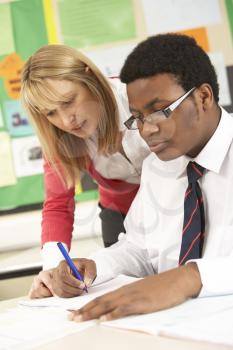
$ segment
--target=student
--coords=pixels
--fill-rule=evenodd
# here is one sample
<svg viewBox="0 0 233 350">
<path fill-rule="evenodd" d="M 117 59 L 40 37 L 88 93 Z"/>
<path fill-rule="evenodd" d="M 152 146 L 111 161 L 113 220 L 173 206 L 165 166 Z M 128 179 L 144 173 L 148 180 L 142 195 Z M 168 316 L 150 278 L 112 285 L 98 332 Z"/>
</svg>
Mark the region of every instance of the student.
<svg viewBox="0 0 233 350">
<path fill-rule="evenodd" d="M 128 57 L 121 72 L 121 80 L 127 84 L 127 90 L 132 117 L 125 123 L 129 129 L 138 128 L 153 153 L 144 161 L 140 189 L 125 220 L 126 238 L 107 249 L 102 249 L 87 260 L 78 259 L 74 260 L 76 265 L 89 279 L 89 286 L 93 280 L 103 281 L 121 273 L 144 278 L 105 295 L 93 301 L 71 314 L 71 319 L 79 321 L 97 318 L 108 320 L 133 314 L 149 313 L 177 305 L 192 297 L 228 294 L 233 293 L 233 210 L 233 118 L 218 104 L 219 92 L 216 74 L 207 54 L 198 46 L 194 39 L 183 35 L 165 34 L 152 37 L 139 44 Z M 64 296 L 77 295 L 81 293 L 80 284 L 69 272 L 66 263 L 62 262 L 53 272 L 53 288 L 56 294 Z"/>
<path fill-rule="evenodd" d="M 23 104 L 34 125 L 40 140 L 45 160 L 45 200 L 42 215 L 42 250 L 44 271 L 39 274 L 35 279 L 30 293 L 31 297 L 40 297 L 51 295 L 49 288 L 51 275 L 49 269 L 57 265 L 60 260 L 60 256 L 55 242 L 60 241 L 66 244 L 67 249 L 70 248 L 74 219 L 74 192 L 75 186 L 80 178 L 80 171 L 88 171 L 99 186 L 103 242 L 106 247 L 116 242 L 120 232 L 124 231 L 123 220 L 138 190 L 140 179 L 142 161 L 150 152 L 148 147 L 137 131 L 133 133 L 125 128 L 124 123 L 129 116 L 127 96 L 125 86 L 119 79 L 106 79 L 103 75 L 90 60 L 75 49 L 62 45 L 49 45 L 41 48 L 29 58 L 24 67 L 22 74 L 22 89 L 21 93 Z"/>
</svg>

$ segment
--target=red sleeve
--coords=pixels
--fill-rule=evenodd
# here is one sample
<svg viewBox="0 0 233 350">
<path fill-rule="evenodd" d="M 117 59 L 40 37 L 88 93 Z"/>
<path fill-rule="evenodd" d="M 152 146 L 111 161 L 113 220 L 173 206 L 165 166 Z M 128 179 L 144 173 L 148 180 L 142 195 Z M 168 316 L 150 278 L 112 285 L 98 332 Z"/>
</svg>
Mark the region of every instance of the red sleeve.
<svg viewBox="0 0 233 350">
<path fill-rule="evenodd" d="M 45 199 L 42 214 L 42 245 L 47 242 L 56 241 L 61 241 L 65 243 L 70 247 L 72 235 L 74 219 L 74 213 L 75 205 L 74 196 L 75 192 L 74 187 L 70 189 L 67 189 L 58 175 L 54 169 L 46 162 L 44 164 Z"/>
</svg>

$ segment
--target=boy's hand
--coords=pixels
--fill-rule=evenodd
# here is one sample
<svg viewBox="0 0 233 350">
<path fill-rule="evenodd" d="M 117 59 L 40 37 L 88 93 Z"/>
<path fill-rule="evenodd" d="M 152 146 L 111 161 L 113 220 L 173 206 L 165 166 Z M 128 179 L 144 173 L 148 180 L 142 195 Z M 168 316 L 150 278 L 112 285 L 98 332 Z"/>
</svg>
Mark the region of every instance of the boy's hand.
<svg viewBox="0 0 233 350">
<path fill-rule="evenodd" d="M 80 309 L 72 312 L 69 319 L 79 322 L 94 319 L 99 319 L 103 321 L 111 320 L 122 317 L 134 314 L 142 314 L 149 313 L 169 308 L 182 303 L 190 297 L 194 297 L 198 295 L 202 286 L 198 268 L 196 263 L 187 263 L 189 264 L 155 275 L 146 277 L 143 279 L 120 288 L 114 291 L 97 298 L 90 302 Z"/>
<path fill-rule="evenodd" d="M 89 259 L 72 259 L 75 265 L 80 273 L 84 279 L 84 283 L 73 276 L 72 272 L 65 260 L 60 263 L 57 268 L 53 269 L 52 287 L 53 293 L 61 297 L 71 297 L 81 295 L 85 286 L 89 287 L 92 283 L 96 277 L 96 265 L 94 261 Z"/>
</svg>

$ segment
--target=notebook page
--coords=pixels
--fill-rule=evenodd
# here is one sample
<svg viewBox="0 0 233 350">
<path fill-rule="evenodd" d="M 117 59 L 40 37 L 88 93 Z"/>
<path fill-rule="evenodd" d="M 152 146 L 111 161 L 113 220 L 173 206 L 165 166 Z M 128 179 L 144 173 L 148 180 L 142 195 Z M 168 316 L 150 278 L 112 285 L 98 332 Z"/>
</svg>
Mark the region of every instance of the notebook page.
<svg viewBox="0 0 233 350">
<path fill-rule="evenodd" d="M 229 308 L 215 313 L 196 322 L 193 319 L 189 322 L 182 322 L 178 324 L 169 327 L 165 327 L 161 332 L 165 335 L 174 337 L 190 339 L 198 341 L 206 341 L 212 343 L 233 346 L 233 307 Z"/>
<path fill-rule="evenodd" d="M 19 301 L 19 305 L 31 307 L 60 307 L 64 309 L 75 309 L 79 308 L 83 306 L 90 301 L 99 296 L 116 289 L 124 285 L 135 281 L 137 278 L 127 276 L 123 275 L 120 275 L 114 279 L 98 285 L 88 288 L 88 293 L 84 292 L 81 296 L 70 298 L 65 298 L 53 297 L 38 299 L 23 299 Z"/>
<path fill-rule="evenodd" d="M 165 310 L 143 315 L 131 316 L 113 321 L 104 322 L 103 324 L 107 326 L 145 332 L 151 334 L 158 335 L 163 330 L 170 331 L 170 327 L 185 323 L 188 326 L 191 321 L 195 324 L 199 324 L 199 321 L 210 316 L 216 316 L 227 309 L 233 308 L 233 295 L 228 296 L 225 296 L 191 299 L 184 303 L 175 307 Z"/>
</svg>

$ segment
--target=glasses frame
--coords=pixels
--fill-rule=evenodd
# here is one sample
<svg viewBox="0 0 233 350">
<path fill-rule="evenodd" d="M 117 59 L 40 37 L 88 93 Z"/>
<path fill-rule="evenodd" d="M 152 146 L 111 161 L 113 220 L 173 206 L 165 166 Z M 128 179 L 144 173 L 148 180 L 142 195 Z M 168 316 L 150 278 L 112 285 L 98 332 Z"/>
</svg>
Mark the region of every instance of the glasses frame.
<svg viewBox="0 0 233 350">
<path fill-rule="evenodd" d="M 135 120 L 137 120 L 141 122 L 142 124 L 143 125 L 146 120 L 149 123 L 153 124 L 153 120 L 152 115 L 154 116 L 156 113 L 160 113 L 161 115 L 161 111 L 164 114 L 165 118 L 168 118 L 175 109 L 187 98 L 191 95 L 196 88 L 197 87 L 194 87 L 180 97 L 169 105 L 169 106 L 165 108 L 152 113 L 146 117 L 140 116 L 134 116 L 132 115 L 129 119 L 124 122 L 124 125 L 130 130 L 136 130 L 140 129 L 138 127 L 134 128 L 132 128 L 132 125 Z"/>
</svg>

